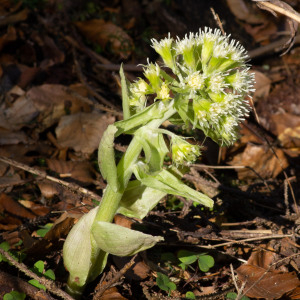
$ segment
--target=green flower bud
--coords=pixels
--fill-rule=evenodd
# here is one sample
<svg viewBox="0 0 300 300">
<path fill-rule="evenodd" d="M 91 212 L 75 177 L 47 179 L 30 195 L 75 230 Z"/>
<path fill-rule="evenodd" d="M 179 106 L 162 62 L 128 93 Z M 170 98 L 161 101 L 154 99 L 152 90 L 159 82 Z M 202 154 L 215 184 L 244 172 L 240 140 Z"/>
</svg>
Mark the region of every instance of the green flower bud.
<svg viewBox="0 0 300 300">
<path fill-rule="evenodd" d="M 162 81 L 160 77 L 160 68 L 157 64 L 149 63 L 144 70 L 144 74 L 145 76 L 149 81 L 152 87 L 155 92 L 159 90 L 161 81 Z"/>
<path fill-rule="evenodd" d="M 139 79 L 139 80 L 135 82 L 130 85 L 129 89 L 131 96 L 129 99 L 129 104 L 130 106 L 142 108 L 145 107 L 146 101 L 146 94 L 150 92 L 150 88 L 146 81 L 142 79 Z"/>
<path fill-rule="evenodd" d="M 172 147 L 171 145 L 172 151 L 172 159 L 175 164 L 178 165 L 186 163 L 189 164 L 194 162 L 200 155 L 200 147 L 197 145 L 193 145 L 184 140 L 184 139 L 177 136 L 173 136 L 172 139 Z"/>
<path fill-rule="evenodd" d="M 160 100 L 165 101 L 171 99 L 170 94 L 170 90 L 167 83 L 166 82 L 162 82 L 162 83 L 159 90 L 157 91 L 157 95 L 156 99 L 162 99 Z"/>
<path fill-rule="evenodd" d="M 191 70 L 195 70 L 196 68 L 196 62 L 194 52 L 195 43 L 194 38 L 194 34 L 192 33 L 191 32 L 189 37 L 185 36 L 185 37 L 182 41 L 178 38 L 177 38 L 175 50 L 177 55 L 182 55 L 182 57 L 186 67 Z"/>
<path fill-rule="evenodd" d="M 158 42 L 156 39 L 151 39 L 152 45 L 152 46 L 155 50 L 162 58 L 166 66 L 173 70 L 174 73 L 176 66 L 174 58 L 174 54 L 172 48 L 173 39 L 171 37 L 170 39 L 170 34 L 169 32 L 168 38 L 166 38 Z"/>
</svg>

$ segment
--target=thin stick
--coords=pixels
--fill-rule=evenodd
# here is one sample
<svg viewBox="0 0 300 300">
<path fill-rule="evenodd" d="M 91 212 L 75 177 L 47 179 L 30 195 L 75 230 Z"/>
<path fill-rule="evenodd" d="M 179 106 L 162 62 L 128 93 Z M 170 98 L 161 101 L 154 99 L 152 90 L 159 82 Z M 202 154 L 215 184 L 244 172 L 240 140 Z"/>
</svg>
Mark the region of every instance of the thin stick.
<svg viewBox="0 0 300 300">
<path fill-rule="evenodd" d="M 46 172 L 33 168 L 8 158 L 0 156 L 0 161 L 24 170 L 35 175 L 37 175 L 43 178 L 60 184 L 68 188 L 73 191 L 78 192 L 84 195 L 99 201 L 101 201 L 101 197 L 98 195 L 76 184 L 67 182 L 51 176 L 47 175 Z"/>
<path fill-rule="evenodd" d="M 249 238 L 241 240 L 236 240 L 228 242 L 222 243 L 215 245 L 207 245 L 209 246 L 202 245 L 200 246 L 201 248 L 214 249 L 218 247 L 229 246 L 227 245 L 238 244 L 243 244 L 244 242 L 255 241 L 270 239 L 278 239 L 286 237 L 290 237 L 294 236 L 291 234 L 283 235 L 277 234 L 273 234 L 275 235 L 270 235 L 253 238 Z"/>
<path fill-rule="evenodd" d="M 95 294 L 93 297 L 93 300 L 97 300 L 100 299 L 104 292 L 119 280 L 133 265 L 135 263 L 135 259 L 137 255 L 136 253 L 131 259 L 109 282 L 108 280 L 108 283 L 101 287 L 100 288 Z"/>
<path fill-rule="evenodd" d="M 46 287 L 49 291 L 57 296 L 61 297 L 62 299 L 69 300 L 73 300 L 75 299 L 55 285 L 54 281 L 53 281 L 41 276 L 41 277 L 29 270 L 25 264 L 17 262 L 8 252 L 0 248 L 0 254 L 4 256 L 9 262 L 19 270 L 29 277 L 34 279 L 38 281 L 38 282 Z"/>
</svg>

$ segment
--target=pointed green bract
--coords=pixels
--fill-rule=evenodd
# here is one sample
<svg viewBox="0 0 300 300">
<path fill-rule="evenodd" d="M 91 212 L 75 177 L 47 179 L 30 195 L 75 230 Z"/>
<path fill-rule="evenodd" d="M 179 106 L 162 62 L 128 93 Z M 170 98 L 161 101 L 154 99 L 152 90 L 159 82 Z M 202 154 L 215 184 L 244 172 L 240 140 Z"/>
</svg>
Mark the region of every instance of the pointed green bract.
<svg viewBox="0 0 300 300">
<path fill-rule="evenodd" d="M 120 186 L 118 180 L 116 162 L 115 164 L 114 142 L 115 134 L 118 129 L 113 125 L 109 125 L 107 129 L 104 133 L 100 142 L 98 152 L 98 157 L 99 167 L 102 175 L 105 180 L 111 185 L 112 189 L 116 192 L 118 191 Z"/>
<path fill-rule="evenodd" d="M 130 107 L 129 102 L 128 89 L 126 80 L 125 75 L 123 69 L 123 64 L 121 64 L 120 72 L 121 82 L 122 94 L 122 98 L 123 116 L 124 120 L 128 119 L 130 116 Z"/>
<path fill-rule="evenodd" d="M 134 180 L 129 183 L 123 195 L 123 197 L 120 203 L 120 206 L 117 212 L 126 216 L 136 218 L 143 219 L 158 203 L 161 199 L 167 195 L 167 193 L 142 185 L 140 181 Z"/>
<path fill-rule="evenodd" d="M 119 256 L 131 256 L 141 251 L 145 250 L 154 246 L 158 242 L 164 240 L 163 237 L 149 235 L 144 233 L 126 228 L 112 223 L 104 222 L 99 221 L 93 224 L 92 233 L 94 238 L 98 245 L 103 251 Z"/>
<path fill-rule="evenodd" d="M 182 182 L 170 172 L 164 169 L 162 171 L 151 174 L 152 173 L 147 173 L 146 166 L 139 162 L 136 166 L 134 171 L 135 175 L 141 182 L 143 184 L 154 189 L 156 189 L 166 193 L 181 196 L 211 208 L 213 207 L 213 200 L 207 196 L 199 192 L 198 192 L 186 185 Z"/>
</svg>

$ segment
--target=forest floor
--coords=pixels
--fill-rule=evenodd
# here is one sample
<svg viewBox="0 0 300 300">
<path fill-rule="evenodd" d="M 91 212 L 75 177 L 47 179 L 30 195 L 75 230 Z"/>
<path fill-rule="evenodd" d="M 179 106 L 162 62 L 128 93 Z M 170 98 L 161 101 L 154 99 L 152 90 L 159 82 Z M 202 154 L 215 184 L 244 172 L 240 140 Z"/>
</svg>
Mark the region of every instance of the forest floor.
<svg viewBox="0 0 300 300">
<path fill-rule="evenodd" d="M 122 62 L 128 79 L 132 82 L 143 74 L 141 64 L 158 59 L 150 44 L 150 39 L 184 35 L 208 26 L 214 28 L 221 27 L 249 51 L 251 68 L 256 80 L 252 111 L 249 118 L 241 125 L 241 138 L 231 147 L 220 147 L 197 131 L 188 131 L 203 147 L 202 155 L 183 178 L 189 184 L 215 200 L 214 210 L 206 209 L 180 197 L 166 197 L 143 221 L 117 216 L 115 221 L 126 226 L 138 226 L 144 231 L 164 236 L 164 241 L 132 258 L 110 257 L 103 274 L 86 288 L 83 299 L 269 299 L 300 299 L 299 271 L 300 267 L 299 243 L 300 231 L 300 57 L 299 36 L 295 36 L 300 5 L 298 1 L 290 0 L 283 2 L 276 0 L 268 2 L 291 14 L 289 19 L 281 14 L 276 17 L 268 11 L 258 7 L 255 2 L 242 0 L 212 1 L 174 0 L 166 1 L 110 0 L 67 1 L 57 0 L 29 1 L 0 0 L 0 240 L 0 298 L 11 299 L 67 299 L 63 293 L 68 275 L 63 265 L 62 247 L 67 234 L 80 217 L 101 201 L 102 192 L 106 185 L 99 171 L 97 160 L 97 147 L 107 125 L 122 119 L 122 107 L 119 69 Z M 120 138 L 114 146 L 121 154 L 128 144 L 128 140 Z M 180 258 L 184 252 L 190 260 L 184 267 Z M 285 43 L 292 37 L 294 44 Z"/>
</svg>

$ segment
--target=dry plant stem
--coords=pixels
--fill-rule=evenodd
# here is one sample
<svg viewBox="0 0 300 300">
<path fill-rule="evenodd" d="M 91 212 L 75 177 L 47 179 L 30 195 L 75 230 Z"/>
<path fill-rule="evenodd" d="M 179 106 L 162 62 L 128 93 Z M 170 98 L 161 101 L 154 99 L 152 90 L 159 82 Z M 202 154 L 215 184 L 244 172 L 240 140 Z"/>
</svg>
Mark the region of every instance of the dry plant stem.
<svg viewBox="0 0 300 300">
<path fill-rule="evenodd" d="M 41 290 L 28 283 L 20 278 L 11 275 L 5 272 L 0 271 L 0 286 L 4 286 L 8 289 L 9 289 L 25 293 L 28 296 L 35 300 L 56 300 L 56 299 L 49 295 L 43 290 Z"/>
<path fill-rule="evenodd" d="M 131 259 L 109 282 L 103 286 L 98 289 L 93 297 L 93 300 L 100 300 L 104 292 L 115 284 L 128 270 L 132 267 L 135 262 L 135 259 L 137 255 L 136 253 Z"/>
<path fill-rule="evenodd" d="M 62 290 L 57 287 L 54 282 L 54 281 L 49 280 L 44 277 L 41 277 L 29 270 L 25 264 L 17 262 L 8 252 L 0 248 L 0 254 L 4 256 L 10 263 L 23 273 L 31 278 L 36 280 L 41 284 L 45 286 L 49 291 L 57 296 L 61 297 L 62 299 L 69 300 L 75 300 L 71 296 Z"/>
<path fill-rule="evenodd" d="M 259 5 L 260 4 L 268 8 L 286 16 L 293 19 L 299 23 L 300 23 L 300 17 L 297 15 L 274 4 L 270 2 L 263 1 L 259 1 Z"/>
<path fill-rule="evenodd" d="M 96 200 L 101 201 L 101 197 L 98 195 L 76 184 L 67 182 L 51 176 L 47 175 L 46 172 L 30 167 L 26 165 L 5 157 L 0 157 L 0 161 L 8 164 L 26 171 L 35 175 L 39 176 L 43 178 L 59 184 L 66 187 L 71 190 L 75 192 L 80 193 L 88 197 L 92 198 Z"/>
<path fill-rule="evenodd" d="M 222 243 L 215 245 L 211 245 L 205 246 L 206 245 L 201 246 L 201 248 L 212 249 L 216 249 L 214 248 L 226 246 L 234 244 L 242 244 L 246 242 L 252 241 L 256 241 L 270 239 L 278 239 L 287 237 L 291 237 L 294 235 L 292 234 L 281 235 L 279 234 L 273 234 L 275 235 L 262 236 L 254 238 L 250 238 L 241 240 L 236 240 L 223 243 Z"/>
</svg>

